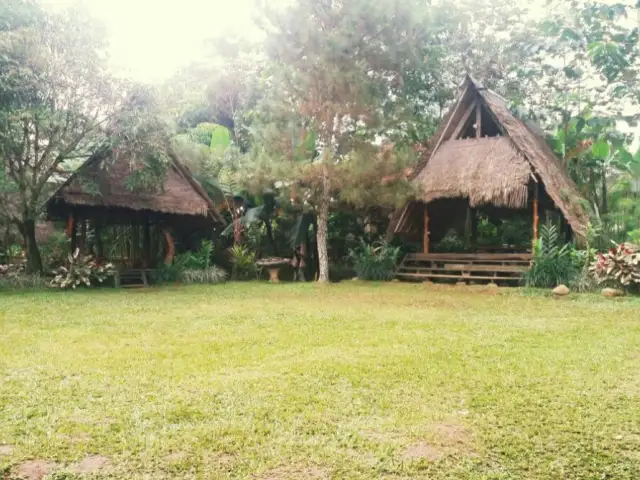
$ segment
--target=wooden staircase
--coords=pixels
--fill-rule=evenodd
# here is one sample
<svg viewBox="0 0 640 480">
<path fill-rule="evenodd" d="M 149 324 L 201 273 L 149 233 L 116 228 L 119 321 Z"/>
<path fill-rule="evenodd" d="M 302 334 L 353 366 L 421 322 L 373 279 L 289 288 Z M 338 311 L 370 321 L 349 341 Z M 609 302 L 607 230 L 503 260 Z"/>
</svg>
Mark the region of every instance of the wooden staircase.
<svg viewBox="0 0 640 480">
<path fill-rule="evenodd" d="M 476 254 L 458 253 L 434 253 L 424 254 L 407 254 L 395 274 L 398 279 L 413 281 L 427 281 L 439 279 L 452 279 L 465 282 L 473 281 L 486 282 L 504 282 L 519 283 L 530 266 L 532 255 L 525 253 L 480 253 Z"/>
</svg>

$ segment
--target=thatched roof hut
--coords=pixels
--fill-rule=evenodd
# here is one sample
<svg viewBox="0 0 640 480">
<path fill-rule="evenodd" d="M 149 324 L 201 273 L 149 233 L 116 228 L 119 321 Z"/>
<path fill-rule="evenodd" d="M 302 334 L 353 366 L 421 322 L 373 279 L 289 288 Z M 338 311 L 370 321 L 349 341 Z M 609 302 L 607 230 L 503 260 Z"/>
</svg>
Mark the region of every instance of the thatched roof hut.
<svg viewBox="0 0 640 480">
<path fill-rule="evenodd" d="M 158 216 L 181 216 L 202 217 L 216 223 L 224 223 L 212 201 L 202 187 L 172 151 L 168 151 L 169 164 L 162 185 L 155 188 L 146 189 L 140 188 L 131 188 L 126 179 L 135 173 L 135 167 L 126 155 L 121 154 L 114 158 L 114 152 L 110 150 L 100 150 L 87 160 L 54 194 L 47 203 L 47 212 L 51 218 L 65 219 L 70 210 L 110 211 L 113 216 L 151 214 Z"/>
<path fill-rule="evenodd" d="M 588 216 L 583 206 L 583 201 L 576 186 L 559 160 L 546 142 L 539 128 L 525 123 L 510 111 L 506 100 L 496 93 L 484 87 L 468 75 L 464 81 L 459 95 L 454 105 L 445 116 L 440 127 L 430 141 L 418 164 L 410 176 L 422 194 L 417 200 L 424 204 L 445 199 L 466 199 L 471 207 L 487 205 L 500 208 L 515 209 L 532 208 L 532 201 L 537 202 L 534 208 L 536 217 L 538 193 L 548 199 L 550 208 L 558 208 L 576 237 L 582 238 L 586 235 Z M 408 211 L 415 208 L 415 201 L 394 213 L 388 233 L 389 237 L 406 229 L 412 221 Z"/>
</svg>

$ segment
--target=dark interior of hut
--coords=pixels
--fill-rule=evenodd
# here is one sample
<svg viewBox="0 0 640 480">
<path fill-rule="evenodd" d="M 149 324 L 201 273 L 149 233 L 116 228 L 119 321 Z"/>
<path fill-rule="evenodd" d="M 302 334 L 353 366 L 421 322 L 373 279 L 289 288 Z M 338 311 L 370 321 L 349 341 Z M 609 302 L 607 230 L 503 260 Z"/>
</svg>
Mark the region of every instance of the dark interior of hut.
<svg viewBox="0 0 640 480">
<path fill-rule="evenodd" d="M 522 253 L 531 252 L 534 235 L 534 205 L 535 189 L 538 188 L 538 226 L 547 223 L 552 223 L 561 227 L 567 237 L 567 241 L 571 241 L 571 230 L 542 185 L 537 185 L 532 182 L 529 186 L 529 199 L 527 207 L 522 209 L 506 208 L 488 204 L 471 207 L 467 198 L 454 198 L 438 199 L 428 203 L 428 248 L 430 253 Z M 421 202 L 414 202 L 410 207 L 405 225 L 410 226 L 403 237 L 414 245 L 414 251 L 424 252 L 425 205 Z"/>
</svg>

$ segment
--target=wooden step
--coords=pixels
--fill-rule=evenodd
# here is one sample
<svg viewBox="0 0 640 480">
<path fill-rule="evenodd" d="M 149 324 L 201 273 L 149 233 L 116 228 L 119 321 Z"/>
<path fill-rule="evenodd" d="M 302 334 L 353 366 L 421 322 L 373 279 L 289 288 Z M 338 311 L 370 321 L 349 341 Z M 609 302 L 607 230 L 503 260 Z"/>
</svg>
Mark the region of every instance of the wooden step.
<svg viewBox="0 0 640 480">
<path fill-rule="evenodd" d="M 402 273 L 398 273 L 395 275 L 399 278 L 404 278 L 408 279 L 421 280 L 433 278 L 452 279 L 457 279 L 462 281 L 475 280 L 481 280 L 514 281 L 520 281 L 522 277 L 512 276 L 509 277 L 505 276 L 467 276 L 457 275 L 435 274 L 418 274 Z"/>
<path fill-rule="evenodd" d="M 481 253 L 430 253 L 426 254 L 422 253 L 416 253 L 406 255 L 406 260 L 434 261 L 435 260 L 451 260 L 494 261 L 512 260 L 529 261 L 533 258 L 530 253 L 513 253 L 503 254 Z"/>
<path fill-rule="evenodd" d="M 461 266 L 455 265 L 445 265 L 442 267 L 416 267 L 403 265 L 398 268 L 398 271 L 407 271 L 409 270 L 417 272 L 426 271 L 426 272 L 433 271 L 444 271 L 448 272 L 455 271 L 478 272 L 503 272 L 522 273 L 526 272 L 529 268 L 528 266 L 502 265 L 465 265 Z"/>
</svg>

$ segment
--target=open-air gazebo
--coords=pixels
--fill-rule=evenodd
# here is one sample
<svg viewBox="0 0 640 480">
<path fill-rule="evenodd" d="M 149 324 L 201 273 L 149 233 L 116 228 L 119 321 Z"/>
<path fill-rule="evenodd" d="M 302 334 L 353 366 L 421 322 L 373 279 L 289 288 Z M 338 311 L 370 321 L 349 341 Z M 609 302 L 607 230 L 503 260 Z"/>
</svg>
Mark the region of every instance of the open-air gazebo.
<svg viewBox="0 0 640 480">
<path fill-rule="evenodd" d="M 579 240 L 585 238 L 588 221 L 581 197 L 576 186 L 546 142 L 540 129 L 521 120 L 510 111 L 504 98 L 467 76 L 455 104 L 446 115 L 410 177 L 422 194 L 393 214 L 387 237 L 397 235 L 422 243 L 422 253 L 407 256 L 399 271 L 399 277 L 407 279 L 421 279 L 471 277 L 480 279 L 517 280 L 526 269 L 531 257 L 530 249 L 522 250 L 506 245 L 482 250 L 474 243 L 477 236 L 477 213 L 480 208 L 494 216 L 506 217 L 525 214 L 530 218 L 531 240 L 537 240 L 540 218 L 544 212 L 555 212 L 562 219 L 567 235 Z M 472 252 L 433 253 L 432 247 L 453 225 L 469 225 Z"/>
<path fill-rule="evenodd" d="M 186 167 L 179 160 L 170 148 L 166 154 L 169 160 L 162 182 L 147 188 L 132 185 L 128 180 L 137 168 L 125 154 L 107 150 L 100 150 L 89 158 L 55 193 L 45 205 L 49 219 L 67 222 L 66 232 L 71 237 L 71 252 L 78 248 L 84 253 L 93 253 L 98 259 L 114 262 L 125 276 L 127 272 L 142 276 L 146 284 L 146 273 L 153 268 L 159 259 L 164 259 L 165 264 L 171 264 L 175 251 L 175 237 L 184 237 L 197 230 L 209 230 L 224 222 L 208 195 Z M 120 248 L 105 244 L 105 240 L 115 243 L 118 235 L 127 237 Z"/>
</svg>

